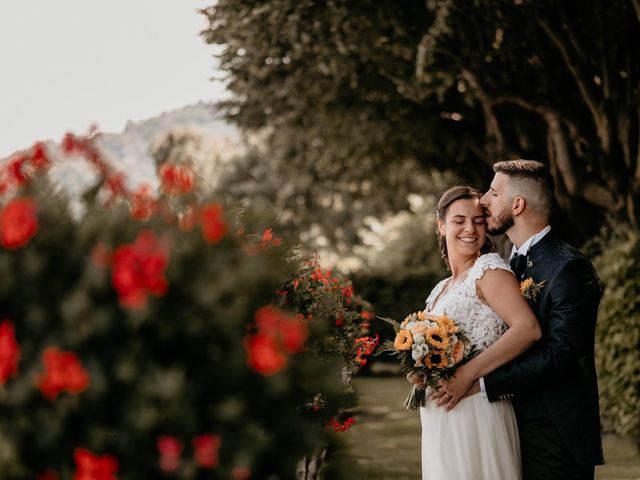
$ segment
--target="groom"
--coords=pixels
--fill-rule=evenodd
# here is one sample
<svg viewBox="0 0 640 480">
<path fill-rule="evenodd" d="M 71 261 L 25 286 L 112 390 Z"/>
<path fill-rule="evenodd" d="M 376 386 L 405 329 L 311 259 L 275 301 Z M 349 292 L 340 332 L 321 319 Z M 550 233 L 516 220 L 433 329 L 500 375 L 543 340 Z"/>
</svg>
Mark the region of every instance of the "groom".
<svg viewBox="0 0 640 480">
<path fill-rule="evenodd" d="M 596 318 L 602 291 L 598 276 L 588 259 L 556 236 L 549 225 L 550 212 L 553 195 L 553 180 L 547 167 L 539 162 L 527 160 L 497 162 L 493 167 L 495 175 L 488 192 L 482 197 L 481 202 L 488 212 L 487 229 L 490 234 L 506 234 L 514 245 L 510 264 L 519 281 L 530 279 L 543 288 L 530 302 L 543 330 L 543 338 L 524 354 L 480 380 L 480 385 L 490 402 L 508 398 L 512 400 L 519 427 L 524 475 L 524 479 L 594 479 L 594 466 L 603 463 L 600 432 L 598 394 L 594 355 L 594 345 Z"/>
</svg>

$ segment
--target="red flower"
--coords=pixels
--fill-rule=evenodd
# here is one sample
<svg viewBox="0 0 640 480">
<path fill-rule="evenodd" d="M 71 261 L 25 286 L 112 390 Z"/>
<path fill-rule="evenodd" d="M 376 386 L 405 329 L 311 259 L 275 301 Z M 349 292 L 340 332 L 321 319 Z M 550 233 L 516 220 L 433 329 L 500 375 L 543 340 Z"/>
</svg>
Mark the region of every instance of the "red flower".
<svg viewBox="0 0 640 480">
<path fill-rule="evenodd" d="M 120 197 L 126 197 L 127 193 L 126 184 L 126 176 L 121 172 L 117 172 L 108 176 L 105 180 L 105 186 L 109 194 L 109 198 L 106 203 L 110 202 L 114 199 Z"/>
<path fill-rule="evenodd" d="M 343 423 L 339 422 L 336 418 L 332 418 L 329 423 L 329 426 L 333 427 L 334 431 L 338 432 L 342 432 L 350 428 L 355 422 L 355 418 L 353 417 L 348 417 Z"/>
<path fill-rule="evenodd" d="M 244 345 L 248 355 L 247 362 L 250 368 L 264 375 L 269 376 L 278 372 L 286 366 L 287 359 L 275 339 L 271 336 L 259 333 L 248 337 L 244 341 Z"/>
<path fill-rule="evenodd" d="M 31 160 L 31 164 L 35 170 L 43 170 L 49 167 L 51 163 L 49 159 L 45 150 L 44 142 L 38 142 L 34 145 Z"/>
<path fill-rule="evenodd" d="M 255 318 L 256 325 L 260 333 L 270 336 L 279 343 L 286 352 L 293 353 L 301 351 L 308 334 L 308 328 L 304 318 L 291 317 L 275 307 L 269 306 L 265 306 L 256 311 Z"/>
<path fill-rule="evenodd" d="M 262 242 L 266 242 L 267 243 L 271 242 L 273 238 L 272 229 L 270 228 L 264 231 L 261 238 Z"/>
<path fill-rule="evenodd" d="M 361 365 L 365 365 L 367 361 L 365 357 L 371 355 L 379 344 L 379 335 L 376 333 L 375 337 L 371 337 L 367 336 L 360 337 L 355 340 L 355 348 L 356 354 L 355 361 Z"/>
<path fill-rule="evenodd" d="M 55 471 L 51 469 L 47 469 L 36 476 L 36 480 L 59 480 L 59 475 Z"/>
<path fill-rule="evenodd" d="M 118 460 L 114 456 L 108 455 L 98 456 L 83 448 L 77 448 L 74 453 L 74 459 L 76 466 L 76 472 L 74 476 L 74 480 L 116 480 L 115 474 L 119 468 Z"/>
<path fill-rule="evenodd" d="M 344 323 L 344 316 L 341 314 L 337 316 L 335 320 L 335 325 L 339 327 L 343 325 Z"/>
<path fill-rule="evenodd" d="M 369 311 L 363 310 L 360 314 L 363 319 L 368 320 L 372 320 L 375 318 L 375 314 L 373 312 Z"/>
<path fill-rule="evenodd" d="M 39 226 L 36 215 L 37 205 L 34 200 L 26 198 L 16 198 L 9 202 L 0 212 L 0 242 L 4 248 L 13 249 L 21 247 L 27 244 L 30 239 L 37 233 Z"/>
<path fill-rule="evenodd" d="M 215 203 L 211 203 L 202 208 L 200 215 L 203 236 L 208 243 L 217 243 L 224 237 L 228 230 L 228 226 L 223 217 L 223 210 L 220 204 Z"/>
<path fill-rule="evenodd" d="M 8 162 L 7 166 L 7 170 L 10 178 L 13 183 L 18 186 L 23 185 L 27 181 L 27 177 L 24 171 L 27 160 L 27 157 L 22 156 L 18 156 Z"/>
<path fill-rule="evenodd" d="M 45 372 L 37 377 L 36 383 L 38 388 L 48 400 L 53 401 L 61 391 L 65 390 L 71 393 L 80 393 L 88 387 L 90 380 L 88 373 L 82 366 L 76 355 L 72 352 L 59 350 L 57 347 L 48 347 L 43 354 L 43 361 L 45 368 Z"/>
<path fill-rule="evenodd" d="M 133 194 L 131 200 L 131 216 L 135 219 L 141 221 L 146 221 L 152 216 L 155 211 L 158 202 L 153 197 L 151 187 L 146 184 L 141 184 Z"/>
<path fill-rule="evenodd" d="M 183 195 L 192 191 L 195 186 L 195 181 L 194 174 L 190 167 L 186 165 L 163 164 L 159 170 L 159 174 L 161 182 L 161 190 L 168 195 Z"/>
<path fill-rule="evenodd" d="M 112 284 L 118 293 L 121 305 L 126 308 L 142 308 L 146 305 L 147 294 L 162 295 L 167 292 L 168 286 L 164 273 L 168 265 L 168 251 L 165 245 L 157 240 L 155 234 L 149 230 L 144 230 L 137 237 L 134 243 L 123 245 L 117 248 L 112 258 L 113 269 L 112 274 Z"/>
<path fill-rule="evenodd" d="M 5 384 L 9 377 L 14 377 L 17 372 L 18 363 L 20 356 L 20 349 L 15 337 L 14 327 L 12 322 L 6 318 L 0 325 L 0 385 Z"/>
<path fill-rule="evenodd" d="M 321 268 L 319 266 L 312 272 L 311 279 L 324 284 L 328 284 L 331 279 L 331 277 L 332 273 L 330 269 L 325 272 L 323 272 Z"/>
<path fill-rule="evenodd" d="M 181 441 L 175 437 L 166 435 L 158 437 L 157 442 L 157 447 L 160 453 L 160 458 L 159 463 L 162 471 L 169 474 L 174 473 L 179 469 L 180 463 L 180 459 L 183 448 L 183 445 Z"/>
<path fill-rule="evenodd" d="M 195 451 L 196 464 L 202 468 L 214 468 L 218 466 L 218 452 L 221 442 L 220 436 L 211 434 L 203 434 L 191 440 Z"/>
</svg>

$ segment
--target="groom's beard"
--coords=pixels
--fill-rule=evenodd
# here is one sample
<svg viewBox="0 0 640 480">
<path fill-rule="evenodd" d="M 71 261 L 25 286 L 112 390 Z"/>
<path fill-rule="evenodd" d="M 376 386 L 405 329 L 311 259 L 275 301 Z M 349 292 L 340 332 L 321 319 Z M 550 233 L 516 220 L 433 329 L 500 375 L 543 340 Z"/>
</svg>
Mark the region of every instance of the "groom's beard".
<svg viewBox="0 0 640 480">
<path fill-rule="evenodd" d="M 504 211 L 497 214 L 492 219 L 494 223 L 488 222 L 487 228 L 487 232 L 492 235 L 498 235 L 505 234 L 514 224 L 514 219 L 512 213 L 509 211 Z"/>
</svg>

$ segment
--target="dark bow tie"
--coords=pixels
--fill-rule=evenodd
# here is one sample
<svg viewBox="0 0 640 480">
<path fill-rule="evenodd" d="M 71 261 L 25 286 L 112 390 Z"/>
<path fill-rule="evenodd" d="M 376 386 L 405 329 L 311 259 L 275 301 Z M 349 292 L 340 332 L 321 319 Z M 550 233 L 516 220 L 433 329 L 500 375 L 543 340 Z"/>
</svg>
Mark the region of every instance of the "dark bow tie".
<svg viewBox="0 0 640 480">
<path fill-rule="evenodd" d="M 527 257 L 528 256 L 516 253 L 517 254 L 513 255 L 510 261 L 510 265 L 518 280 L 521 280 L 525 271 L 527 264 Z"/>
</svg>

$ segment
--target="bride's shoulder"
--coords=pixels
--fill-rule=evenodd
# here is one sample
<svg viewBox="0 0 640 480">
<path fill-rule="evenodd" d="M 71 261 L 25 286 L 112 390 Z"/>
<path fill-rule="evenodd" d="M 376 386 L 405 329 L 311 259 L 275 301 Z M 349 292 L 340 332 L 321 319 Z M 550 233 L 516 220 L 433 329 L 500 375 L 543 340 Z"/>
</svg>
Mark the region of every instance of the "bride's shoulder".
<svg viewBox="0 0 640 480">
<path fill-rule="evenodd" d="M 477 280 L 482 277 L 485 271 L 498 269 L 510 271 L 510 266 L 498 253 L 492 252 L 481 255 L 477 258 L 475 263 L 468 274 L 473 280 Z"/>
</svg>

